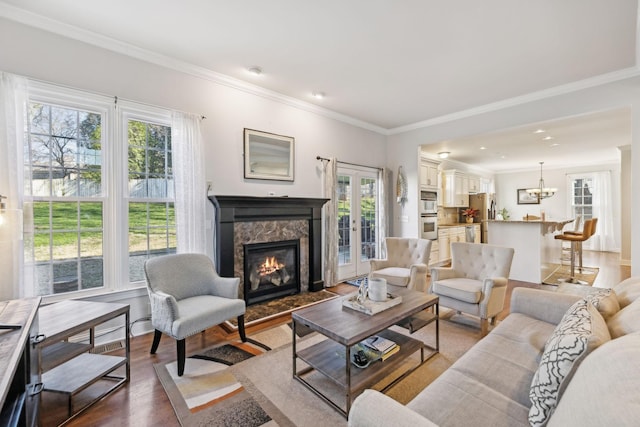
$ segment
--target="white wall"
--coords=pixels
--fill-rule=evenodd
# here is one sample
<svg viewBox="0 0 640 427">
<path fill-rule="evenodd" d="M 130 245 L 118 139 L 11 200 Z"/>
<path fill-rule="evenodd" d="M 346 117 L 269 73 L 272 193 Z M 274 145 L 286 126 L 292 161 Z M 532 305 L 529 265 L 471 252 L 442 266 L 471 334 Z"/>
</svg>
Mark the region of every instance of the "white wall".
<svg viewBox="0 0 640 427">
<path fill-rule="evenodd" d="M 387 149 L 389 169 L 397 170 L 398 165 L 403 165 L 408 175 L 410 184 L 416 185 L 416 173 L 417 163 L 414 159 L 416 146 L 432 144 L 442 141 L 511 128 L 533 123 L 621 107 L 631 107 L 632 115 L 632 151 L 630 165 L 630 170 L 640 170 L 640 109 L 632 107 L 640 101 L 640 78 L 636 77 L 526 103 L 456 120 L 436 124 L 389 136 Z M 621 235 L 630 236 L 632 274 L 640 274 L 640 224 L 632 222 L 629 228 L 621 228 Z M 397 235 L 408 236 L 414 235 L 417 228 L 417 215 L 409 215 L 409 222 L 404 223 L 398 222 L 398 205 L 392 205 L 395 210 L 391 216 L 394 220 L 393 229 Z M 521 188 L 532 185 L 530 179 L 536 184 L 539 178 L 539 172 L 531 172 L 530 178 L 521 177 Z M 630 210 L 640 209 L 640 193 L 631 191 Z M 631 174 L 631 187 L 640 188 L 640 176 Z M 415 200 L 409 200 L 408 205 L 412 212 L 417 212 Z M 550 170 L 548 176 L 545 172 L 545 180 L 549 185 L 553 178 Z M 551 215 L 564 215 L 550 206 Z"/>
<path fill-rule="evenodd" d="M 609 170 L 611 174 L 613 222 L 615 249 L 620 250 L 621 246 L 621 167 L 619 163 L 588 166 L 559 169 L 543 168 L 543 178 L 547 187 L 553 187 L 558 189 L 557 193 L 552 197 L 541 200 L 541 204 L 527 204 L 517 205 L 517 189 L 537 187 L 540 176 L 540 170 L 527 172 L 496 174 L 496 197 L 497 209 L 505 208 L 509 211 L 511 219 L 522 219 L 526 214 L 539 215 L 543 209 L 547 219 L 563 220 L 572 218 L 569 202 L 570 198 L 567 188 L 567 174 L 574 174 Z"/>
<path fill-rule="evenodd" d="M 321 163 L 315 159 L 317 155 L 325 157 L 334 156 L 343 161 L 379 167 L 386 164 L 386 138 L 382 135 L 260 96 L 167 68 L 159 66 L 0 18 L 0 70 L 59 85 L 108 95 L 167 108 L 200 114 L 207 117 L 202 126 L 205 143 L 207 179 L 213 183 L 213 194 L 266 196 L 270 192 L 280 195 L 304 197 L 322 197 Z M 296 151 L 295 182 L 247 180 L 243 179 L 243 131 L 245 127 L 294 137 Z M 132 301 L 132 320 L 146 315 L 145 295 L 138 301 Z"/>
</svg>

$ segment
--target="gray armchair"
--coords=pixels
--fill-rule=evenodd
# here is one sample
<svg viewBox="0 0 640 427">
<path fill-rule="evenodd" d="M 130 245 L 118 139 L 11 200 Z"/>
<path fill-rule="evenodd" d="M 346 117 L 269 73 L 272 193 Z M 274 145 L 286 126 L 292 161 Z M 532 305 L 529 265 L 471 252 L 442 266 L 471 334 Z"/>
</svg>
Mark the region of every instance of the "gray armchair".
<svg viewBox="0 0 640 427">
<path fill-rule="evenodd" d="M 489 318 L 493 324 L 497 314 L 503 310 L 510 270 L 515 249 L 484 244 L 453 242 L 451 246 L 451 267 L 435 267 L 431 269 L 431 284 L 428 292 L 439 296 L 439 305 L 480 317 L 481 321 L 481 336 L 487 335 Z"/>
<path fill-rule="evenodd" d="M 239 334 L 242 341 L 246 341 L 244 325 L 245 301 L 238 298 L 239 278 L 223 278 L 218 275 L 209 257 L 203 254 L 174 254 L 147 259 L 144 266 L 147 279 L 147 286 L 150 299 L 152 324 L 155 329 L 154 337 L 150 353 L 155 354 L 163 332 L 177 340 L 177 353 L 178 375 L 183 376 L 185 365 L 185 338 L 221 323 L 233 317 L 237 317 Z"/>
<path fill-rule="evenodd" d="M 375 278 L 382 278 L 386 280 L 389 285 L 410 289 L 423 292 L 427 289 L 427 281 L 428 265 L 432 241 L 425 239 L 389 237 L 385 239 L 387 259 L 371 259 L 370 264 L 371 270 L 368 277 Z"/>
</svg>

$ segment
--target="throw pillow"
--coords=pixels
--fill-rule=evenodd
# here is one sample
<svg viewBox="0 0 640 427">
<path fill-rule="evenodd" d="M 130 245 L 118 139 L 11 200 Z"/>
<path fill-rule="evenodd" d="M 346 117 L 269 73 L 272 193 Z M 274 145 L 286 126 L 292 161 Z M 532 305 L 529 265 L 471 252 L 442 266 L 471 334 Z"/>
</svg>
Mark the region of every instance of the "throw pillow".
<svg viewBox="0 0 640 427">
<path fill-rule="evenodd" d="M 609 319 L 607 323 L 612 339 L 614 339 L 628 334 L 640 331 L 640 298 L 621 310 Z"/>
<path fill-rule="evenodd" d="M 620 310 L 620 307 L 616 293 L 611 289 L 596 289 L 591 293 L 584 297 L 593 304 L 598 310 L 604 319 L 606 321 Z"/>
<path fill-rule="evenodd" d="M 623 308 L 630 304 L 640 297 L 640 277 L 635 276 L 624 280 L 613 287 L 617 295 L 620 306 Z"/>
<path fill-rule="evenodd" d="M 529 421 L 532 426 L 545 426 L 554 411 L 563 391 L 580 363 L 588 353 L 610 339 L 608 328 L 603 318 L 591 302 L 583 299 L 571 306 L 547 341 L 539 366 L 533 377 L 529 395 L 532 405 L 529 412 Z"/>
</svg>

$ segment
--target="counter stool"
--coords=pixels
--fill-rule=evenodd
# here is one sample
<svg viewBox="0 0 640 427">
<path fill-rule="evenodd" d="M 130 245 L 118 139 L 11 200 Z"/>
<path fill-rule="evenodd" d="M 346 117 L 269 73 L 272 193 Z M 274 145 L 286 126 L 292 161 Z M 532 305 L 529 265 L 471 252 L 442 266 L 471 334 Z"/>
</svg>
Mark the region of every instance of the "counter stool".
<svg viewBox="0 0 640 427">
<path fill-rule="evenodd" d="M 584 273 L 583 268 L 583 260 L 582 241 L 578 241 L 576 249 L 576 255 L 578 258 L 578 268 L 580 273 Z M 598 220 L 597 218 L 592 218 L 591 233 L 590 237 L 595 234 Z M 582 235 L 583 232 L 580 230 L 574 230 L 572 231 L 567 231 L 563 234 Z"/>
<path fill-rule="evenodd" d="M 560 263 L 563 267 L 567 261 L 570 266 L 571 256 L 571 241 L 561 241 L 561 258 Z M 562 233 L 577 234 L 582 234 L 582 229 L 583 225 L 582 220 L 582 215 L 578 214 L 575 218 L 573 222 L 573 230 L 563 230 Z M 582 268 L 581 241 L 576 250 L 577 250 L 576 254 L 579 258 L 579 267 Z"/>
<path fill-rule="evenodd" d="M 553 238 L 564 241 L 569 241 L 571 244 L 571 265 L 570 278 L 562 281 L 568 283 L 586 285 L 589 283 L 575 279 L 575 273 L 576 255 L 579 250 L 580 252 L 580 268 L 582 268 L 581 246 L 583 242 L 589 239 L 595 232 L 597 222 L 597 218 L 584 221 L 582 232 L 578 234 L 572 231 L 568 231 L 562 234 L 555 235 Z"/>
</svg>

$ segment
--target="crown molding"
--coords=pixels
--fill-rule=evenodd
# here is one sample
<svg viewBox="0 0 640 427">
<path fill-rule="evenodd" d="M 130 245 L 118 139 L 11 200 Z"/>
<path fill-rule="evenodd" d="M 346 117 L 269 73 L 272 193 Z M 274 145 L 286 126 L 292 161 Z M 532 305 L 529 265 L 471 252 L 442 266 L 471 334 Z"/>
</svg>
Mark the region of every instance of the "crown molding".
<svg viewBox="0 0 640 427">
<path fill-rule="evenodd" d="M 131 44 L 86 30 L 0 2 L 0 16 L 10 20 L 92 45 L 196 77 L 274 101 L 299 109 L 333 119 L 383 135 L 387 135 L 387 129 L 334 111 L 305 101 L 270 90 L 193 64 L 147 50 Z"/>
<path fill-rule="evenodd" d="M 0 16 L 17 22 L 112 51 L 226 86 L 309 112 L 339 121 L 386 136 L 394 135 L 470 117 L 569 93 L 629 78 L 640 76 L 640 68 L 636 66 L 566 84 L 499 101 L 402 126 L 393 128 L 386 128 L 345 115 L 323 107 L 289 96 L 183 61 L 153 52 L 121 41 L 86 30 L 0 2 Z M 636 59 L 640 56 L 640 43 L 636 43 Z M 640 18 L 637 24 L 640 28 Z"/>
<path fill-rule="evenodd" d="M 387 130 L 387 135 L 393 135 L 436 125 L 516 106 L 577 91 L 609 83 L 634 77 L 640 76 L 640 67 L 632 67 L 562 85 L 499 101 L 441 116 L 415 123 Z"/>
</svg>

